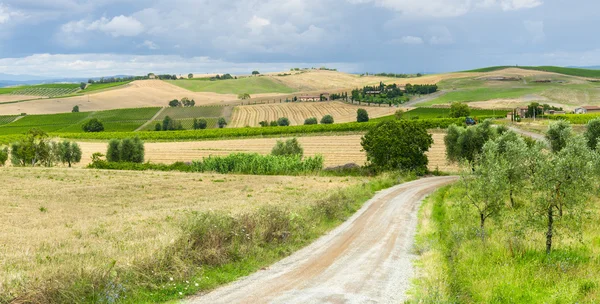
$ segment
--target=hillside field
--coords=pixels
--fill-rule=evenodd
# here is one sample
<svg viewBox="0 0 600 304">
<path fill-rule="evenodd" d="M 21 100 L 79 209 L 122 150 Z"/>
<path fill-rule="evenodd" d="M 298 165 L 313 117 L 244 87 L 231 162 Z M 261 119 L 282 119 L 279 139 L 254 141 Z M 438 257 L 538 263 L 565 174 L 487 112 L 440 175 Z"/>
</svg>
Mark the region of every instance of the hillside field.
<svg viewBox="0 0 600 304">
<path fill-rule="evenodd" d="M 168 80 L 167 82 L 193 92 L 210 92 L 222 94 L 241 94 L 246 93 L 250 94 L 273 93 L 294 93 L 293 89 L 274 81 L 267 77 L 245 77 L 245 78 L 211 81 L 206 79 L 178 80 Z"/>
</svg>

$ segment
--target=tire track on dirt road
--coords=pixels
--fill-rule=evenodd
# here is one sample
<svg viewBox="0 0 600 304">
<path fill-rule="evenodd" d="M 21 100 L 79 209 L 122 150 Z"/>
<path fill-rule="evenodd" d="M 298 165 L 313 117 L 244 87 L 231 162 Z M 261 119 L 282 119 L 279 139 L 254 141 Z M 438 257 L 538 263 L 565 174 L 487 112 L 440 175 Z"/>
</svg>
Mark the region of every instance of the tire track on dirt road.
<svg viewBox="0 0 600 304">
<path fill-rule="evenodd" d="M 411 253 L 417 222 L 417 214 L 421 200 L 440 187 L 454 182 L 457 177 L 431 177 L 399 185 L 380 192 L 347 221 L 310 245 L 266 269 L 206 294 L 189 299 L 187 303 L 361 303 L 369 302 L 388 303 L 400 303 L 404 300 L 414 273 L 412 262 L 415 256 Z"/>
</svg>

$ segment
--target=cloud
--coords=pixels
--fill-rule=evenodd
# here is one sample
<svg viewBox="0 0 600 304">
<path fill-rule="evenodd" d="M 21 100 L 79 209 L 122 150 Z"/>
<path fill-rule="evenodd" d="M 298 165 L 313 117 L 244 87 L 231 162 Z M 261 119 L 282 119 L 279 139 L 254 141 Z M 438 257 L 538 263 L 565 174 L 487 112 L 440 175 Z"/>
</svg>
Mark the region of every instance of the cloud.
<svg viewBox="0 0 600 304">
<path fill-rule="evenodd" d="M 453 36 L 450 31 L 447 27 L 442 26 L 440 27 L 433 27 L 430 29 L 431 35 L 429 39 L 429 43 L 433 45 L 445 45 L 454 43 L 454 39 Z"/>
<path fill-rule="evenodd" d="M 258 34 L 258 33 L 262 32 L 263 27 L 270 25 L 270 21 L 268 19 L 257 17 L 255 14 L 252 19 L 246 24 L 247 27 L 251 29 L 252 33 Z"/>
<path fill-rule="evenodd" d="M 12 10 L 7 6 L 2 3 L 0 3 L 0 24 L 4 24 L 9 22 L 12 19 L 16 17 L 21 17 L 25 15 L 19 11 Z"/>
<path fill-rule="evenodd" d="M 544 22 L 542 21 L 533 21 L 527 20 L 523 22 L 525 28 L 530 35 L 533 43 L 538 43 L 544 41 L 545 37 L 544 26 Z"/>
<path fill-rule="evenodd" d="M 436 18 L 455 17 L 464 15 L 479 8 L 489 9 L 496 8 L 500 8 L 505 11 L 533 8 L 543 4 L 542 0 L 430 0 L 426 1 L 420 0 L 347 0 L 349 3 L 358 4 L 372 3 L 378 6 L 398 11 L 409 17 L 432 17 Z"/>
<path fill-rule="evenodd" d="M 155 43 L 154 42 L 149 40 L 146 40 L 139 46 L 144 47 L 145 47 L 151 50 L 155 50 L 159 49 L 159 46 Z"/>
<path fill-rule="evenodd" d="M 423 39 L 421 37 L 411 36 L 404 36 L 398 39 L 393 39 L 389 41 L 388 40 L 388 44 L 397 44 L 416 45 L 420 45 L 424 43 Z"/>
<path fill-rule="evenodd" d="M 122 36 L 129 37 L 136 36 L 142 33 L 144 30 L 143 24 L 136 19 L 132 17 L 121 15 L 110 19 L 103 17 L 97 20 L 91 22 L 86 20 L 72 21 L 65 24 L 61 27 L 62 32 L 70 34 L 75 33 L 82 33 L 88 31 L 100 31 L 109 34 L 114 37 L 118 37 Z"/>
</svg>

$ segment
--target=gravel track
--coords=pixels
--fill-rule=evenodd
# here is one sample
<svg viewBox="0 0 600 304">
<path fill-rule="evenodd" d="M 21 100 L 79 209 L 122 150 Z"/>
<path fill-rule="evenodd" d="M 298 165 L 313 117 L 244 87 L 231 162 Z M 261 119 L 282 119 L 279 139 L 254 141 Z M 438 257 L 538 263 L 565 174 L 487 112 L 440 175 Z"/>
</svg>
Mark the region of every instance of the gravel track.
<svg viewBox="0 0 600 304">
<path fill-rule="evenodd" d="M 417 213 L 422 199 L 440 187 L 455 181 L 457 177 L 431 177 L 403 184 L 380 192 L 347 221 L 331 232 L 310 245 L 270 267 L 209 293 L 189 299 L 186 303 L 400 303 L 404 301 L 414 273 L 412 264 L 414 257 L 412 250 L 417 221 Z"/>
</svg>

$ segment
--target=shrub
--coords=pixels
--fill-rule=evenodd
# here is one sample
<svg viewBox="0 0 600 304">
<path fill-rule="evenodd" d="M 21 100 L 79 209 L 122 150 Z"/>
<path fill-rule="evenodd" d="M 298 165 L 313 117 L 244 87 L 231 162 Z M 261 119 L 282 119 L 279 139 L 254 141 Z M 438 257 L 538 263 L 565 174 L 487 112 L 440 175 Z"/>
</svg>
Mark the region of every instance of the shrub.
<svg viewBox="0 0 600 304">
<path fill-rule="evenodd" d="M 182 126 L 181 122 L 174 120 L 168 116 L 167 116 L 163 119 L 162 130 L 164 131 L 183 130 L 183 126 Z"/>
<path fill-rule="evenodd" d="M 320 122 L 322 124 L 333 124 L 334 122 L 334 118 L 330 115 L 327 115 L 323 116 Z"/>
<path fill-rule="evenodd" d="M 289 126 L 290 124 L 290 123 L 289 119 L 285 117 L 282 117 L 277 120 L 278 127 L 279 126 Z"/>
<path fill-rule="evenodd" d="M 79 107 L 80 106 L 76 105 L 72 108 L 72 113 L 76 113 L 80 112 Z"/>
<path fill-rule="evenodd" d="M 285 156 L 264 155 L 256 154 L 237 153 L 226 156 L 211 156 L 200 161 L 194 161 L 192 164 L 193 170 L 199 172 L 214 172 L 224 174 L 229 173 L 244 174 L 267 175 L 291 175 L 315 172 L 322 170 L 323 166 L 323 160 L 322 156 L 309 157 L 303 160 L 298 156 L 285 157 Z"/>
<path fill-rule="evenodd" d="M 470 110 L 467 104 L 458 102 L 453 102 L 451 105 L 449 115 L 450 117 L 455 118 L 466 117 L 470 115 Z"/>
<path fill-rule="evenodd" d="M 145 154 L 144 143 L 137 137 L 133 138 L 125 138 L 121 140 L 115 139 L 110 140 L 106 156 L 108 162 L 124 162 L 139 163 L 143 163 Z"/>
<path fill-rule="evenodd" d="M 193 129 L 195 130 L 202 129 L 206 129 L 208 124 L 206 120 L 204 119 L 197 119 L 195 118 L 193 122 Z"/>
<path fill-rule="evenodd" d="M 368 112 L 364 109 L 358 109 L 357 112 L 357 122 L 368 122 L 369 120 Z"/>
<path fill-rule="evenodd" d="M 86 132 L 100 132 L 104 131 L 104 127 L 102 123 L 98 119 L 94 118 L 92 118 L 84 124 L 83 123 L 82 129 Z"/>
<path fill-rule="evenodd" d="M 311 118 L 307 118 L 304 123 L 304 125 L 314 125 L 318 124 L 318 122 L 317 118 L 313 117 Z"/>
<path fill-rule="evenodd" d="M 181 107 L 182 105 L 180 101 L 176 99 L 172 100 L 167 104 L 171 107 Z"/>
<path fill-rule="evenodd" d="M 303 149 L 300 144 L 296 138 L 292 138 L 284 142 L 280 140 L 278 140 L 275 146 L 272 150 L 271 155 L 278 156 L 296 156 L 303 157 Z"/>
<path fill-rule="evenodd" d="M 5 165 L 6 161 L 7 161 L 9 153 L 8 152 L 8 147 L 4 146 L 0 147 L 0 167 Z"/>
<path fill-rule="evenodd" d="M 428 160 L 425 154 L 429 149 L 433 143 L 432 137 L 427 131 L 425 127 L 403 121 L 385 121 L 380 123 L 372 129 L 368 131 L 362 139 L 361 144 L 367 155 L 367 159 L 370 165 L 381 170 L 413 170 L 420 173 L 426 172 L 427 168 Z"/>
<path fill-rule="evenodd" d="M 600 137 L 600 117 L 593 119 L 588 122 L 586 130 L 584 134 L 585 137 L 589 148 L 594 150 L 596 149 L 598 144 L 598 140 Z"/>
<path fill-rule="evenodd" d="M 227 120 L 226 122 L 225 118 L 222 117 L 218 119 L 218 126 L 220 129 L 224 128 L 227 124 Z"/>
<path fill-rule="evenodd" d="M 162 129 L 162 125 L 160 123 L 156 123 L 155 127 L 155 131 L 161 131 Z"/>
<path fill-rule="evenodd" d="M 396 120 L 401 120 L 403 117 L 404 111 L 401 109 L 400 109 L 395 112 L 394 116 Z"/>
<path fill-rule="evenodd" d="M 271 121 L 269 125 L 272 127 L 277 127 L 278 125 L 277 121 Z"/>
<path fill-rule="evenodd" d="M 66 164 L 71 168 L 72 163 L 77 163 L 81 162 L 82 152 L 78 144 L 74 142 L 65 141 L 58 143 L 58 151 L 57 156 L 61 163 Z"/>
<path fill-rule="evenodd" d="M 260 121 L 259 124 L 261 127 L 267 127 L 269 126 L 269 122 L 267 121 Z"/>
</svg>

